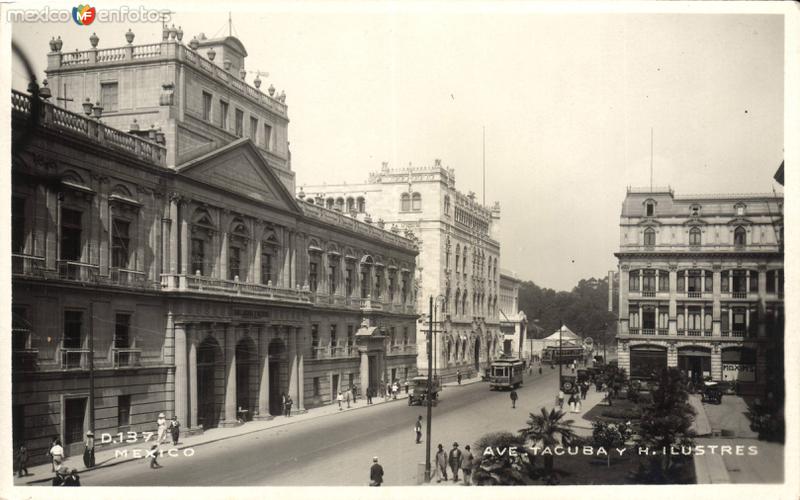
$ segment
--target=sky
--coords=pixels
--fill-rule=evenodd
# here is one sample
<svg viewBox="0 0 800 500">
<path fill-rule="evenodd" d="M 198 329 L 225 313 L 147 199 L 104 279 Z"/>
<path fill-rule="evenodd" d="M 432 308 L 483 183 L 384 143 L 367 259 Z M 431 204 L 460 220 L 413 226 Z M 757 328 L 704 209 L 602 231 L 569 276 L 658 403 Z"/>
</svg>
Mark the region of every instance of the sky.
<svg viewBox="0 0 800 500">
<path fill-rule="evenodd" d="M 201 31 L 210 36 L 228 33 L 227 11 L 212 9 L 231 9 L 233 32 L 248 48 L 247 69 L 269 72 L 261 88 L 273 85 L 287 94 L 292 161 L 298 184 L 362 182 L 386 160 L 391 167 L 432 165 L 435 158 L 455 169 L 457 189 L 482 196 L 482 131 L 485 126 L 486 203 L 501 202 L 501 267 L 545 287 L 568 291 L 582 278 L 603 277 L 617 265 L 613 253 L 619 246 L 619 217 L 627 186 L 649 186 L 652 142 L 653 185 L 672 187 L 677 194 L 771 192 L 782 188 L 771 179 L 784 157 L 784 19 L 782 15 L 669 13 L 612 12 L 583 5 L 569 11 L 542 4 L 508 3 L 363 3 L 243 5 L 194 3 L 158 5 L 172 9 L 172 22 L 183 27 L 185 43 Z M 12 36 L 30 56 L 41 80 L 51 36 L 61 35 L 65 51 L 88 50 L 92 31 L 100 37 L 100 48 L 124 46 L 124 32 L 131 27 L 139 44 L 159 41 L 161 25 L 128 23 L 82 26 L 71 23 L 15 24 Z M 23 89 L 20 65 L 13 63 L 12 86 Z"/>
</svg>

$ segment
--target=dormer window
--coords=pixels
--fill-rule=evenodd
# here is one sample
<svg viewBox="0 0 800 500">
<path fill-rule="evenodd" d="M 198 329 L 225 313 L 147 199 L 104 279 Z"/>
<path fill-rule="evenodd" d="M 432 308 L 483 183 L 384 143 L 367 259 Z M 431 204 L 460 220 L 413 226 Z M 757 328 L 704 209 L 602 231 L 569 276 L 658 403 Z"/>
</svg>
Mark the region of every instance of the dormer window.
<svg viewBox="0 0 800 500">
<path fill-rule="evenodd" d="M 737 216 L 741 217 L 745 215 L 745 204 L 741 203 L 739 203 L 734 206 L 736 215 Z"/>
<path fill-rule="evenodd" d="M 693 217 L 697 217 L 699 216 L 700 206 L 698 205 L 692 205 L 690 208 L 690 215 Z"/>
<path fill-rule="evenodd" d="M 651 217 L 654 215 L 654 203 L 650 201 L 649 201 L 645 204 L 645 208 L 646 216 Z"/>
</svg>

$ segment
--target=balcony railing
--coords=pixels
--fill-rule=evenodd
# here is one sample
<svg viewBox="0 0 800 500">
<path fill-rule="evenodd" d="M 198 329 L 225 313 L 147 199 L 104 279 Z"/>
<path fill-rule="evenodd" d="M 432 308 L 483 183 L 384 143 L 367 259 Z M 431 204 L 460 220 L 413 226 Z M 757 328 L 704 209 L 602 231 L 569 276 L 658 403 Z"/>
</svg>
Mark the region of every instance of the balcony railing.
<svg viewBox="0 0 800 500">
<path fill-rule="evenodd" d="M 654 291 L 642 291 L 641 293 L 642 297 L 654 297 L 656 296 L 656 292 Z"/>
<path fill-rule="evenodd" d="M 658 328 L 657 330 L 657 334 L 660 335 L 668 335 L 668 329 L 666 328 Z"/>
<path fill-rule="evenodd" d="M 246 283 L 238 281 L 223 280 L 199 275 L 161 274 L 161 291 L 174 292 L 189 291 L 197 293 L 215 294 L 232 296 L 253 297 L 292 302 L 310 303 L 310 292 L 306 290 L 284 288 L 254 283 Z"/>
<path fill-rule="evenodd" d="M 141 349 L 123 348 L 112 348 L 113 358 L 113 364 L 114 368 L 125 368 L 141 366 Z"/>
<path fill-rule="evenodd" d="M 690 298 L 702 298 L 702 292 L 698 291 L 688 291 L 686 295 Z"/>
<path fill-rule="evenodd" d="M 118 268 L 111 268 L 109 274 L 109 279 L 111 283 L 126 286 L 142 286 L 146 283 L 147 279 L 146 273 L 138 271 Z"/>
<path fill-rule="evenodd" d="M 687 336 L 701 336 L 701 330 L 697 329 L 687 329 L 686 332 Z"/>
<path fill-rule="evenodd" d="M 731 334 L 730 330 L 722 330 L 721 332 L 721 336 L 724 337 L 730 337 L 731 335 Z"/>
<path fill-rule="evenodd" d="M 379 311 L 384 310 L 383 305 L 380 301 L 372 299 L 361 299 L 361 303 L 360 306 L 362 310 L 374 310 Z"/>
<path fill-rule="evenodd" d="M 58 270 L 58 276 L 63 279 L 90 283 L 91 282 L 96 282 L 98 277 L 99 266 L 85 263 L 61 260 L 57 262 Z"/>
<path fill-rule="evenodd" d="M 88 358 L 89 350 L 80 348 L 60 348 L 61 356 L 61 368 L 64 370 L 78 370 L 87 369 L 88 365 Z"/>
<path fill-rule="evenodd" d="M 645 335 L 655 335 L 656 331 L 655 329 L 651 328 L 643 328 L 642 330 L 642 334 Z"/>
<path fill-rule="evenodd" d="M 711 337 L 712 335 L 712 330 L 703 330 L 703 336 L 707 337 Z"/>
<path fill-rule="evenodd" d="M 734 299 L 747 299 L 748 292 L 744 292 L 734 291 L 735 292 L 731 292 L 731 297 Z"/>
<path fill-rule="evenodd" d="M 166 147 L 107 126 L 91 118 L 65 110 L 45 101 L 40 101 L 39 125 L 48 128 L 57 129 L 84 136 L 109 148 L 126 152 L 156 165 L 165 166 L 166 162 Z M 12 90 L 12 111 L 14 115 L 28 119 L 33 109 L 31 96 Z M 74 58 L 79 53 L 71 53 L 69 57 Z M 81 59 L 73 59 L 82 63 Z"/>
<path fill-rule="evenodd" d="M 356 357 L 358 356 L 358 349 L 354 346 L 330 346 L 312 347 L 312 359 L 342 359 Z"/>
<path fill-rule="evenodd" d="M 12 274 L 43 277 L 45 268 L 45 258 L 35 256 L 19 254 L 12 254 Z"/>
<path fill-rule="evenodd" d="M 12 372 L 31 372 L 37 370 L 38 360 L 38 349 L 12 349 Z"/>
<path fill-rule="evenodd" d="M 638 335 L 640 332 L 640 328 L 636 327 L 633 327 L 629 328 L 629 334 L 634 335 Z"/>
<path fill-rule="evenodd" d="M 740 338 L 746 337 L 745 336 L 746 332 L 743 330 L 733 330 L 731 333 L 731 337 Z"/>
</svg>

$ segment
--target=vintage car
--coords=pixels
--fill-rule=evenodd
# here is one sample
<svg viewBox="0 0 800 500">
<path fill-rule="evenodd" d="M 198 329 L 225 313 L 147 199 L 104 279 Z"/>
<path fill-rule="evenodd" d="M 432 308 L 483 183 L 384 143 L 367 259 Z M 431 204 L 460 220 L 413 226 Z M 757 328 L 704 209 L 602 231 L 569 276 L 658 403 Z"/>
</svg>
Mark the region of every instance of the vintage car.
<svg viewBox="0 0 800 500">
<path fill-rule="evenodd" d="M 428 399 L 428 376 L 416 376 L 410 382 L 410 387 L 408 399 L 408 404 L 409 406 L 417 404 L 421 405 L 425 405 Z M 433 405 L 436 405 L 438 400 L 438 393 L 440 392 L 441 386 L 439 378 L 434 376 L 431 383 L 431 391 L 430 398 Z"/>
<path fill-rule="evenodd" d="M 706 403 L 721 404 L 723 393 L 722 388 L 716 383 L 710 382 L 706 382 L 703 388 L 702 393 L 702 402 Z"/>
</svg>

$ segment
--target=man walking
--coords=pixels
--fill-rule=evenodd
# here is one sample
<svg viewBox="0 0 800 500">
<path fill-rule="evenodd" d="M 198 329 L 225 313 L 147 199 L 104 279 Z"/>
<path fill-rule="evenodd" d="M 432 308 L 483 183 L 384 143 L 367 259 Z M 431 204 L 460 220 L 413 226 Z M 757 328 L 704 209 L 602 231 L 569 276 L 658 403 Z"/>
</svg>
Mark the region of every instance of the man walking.
<svg viewBox="0 0 800 500">
<path fill-rule="evenodd" d="M 557 403 L 560 409 L 563 409 L 563 407 L 565 396 L 563 390 L 559 390 L 559 392 L 557 396 Z"/>
<path fill-rule="evenodd" d="M 466 444 L 461 463 L 461 468 L 463 473 L 465 485 L 471 485 L 471 477 L 474 459 L 474 457 L 471 451 L 470 445 L 467 445 Z"/>
<path fill-rule="evenodd" d="M 414 428 L 416 435 L 416 444 L 420 444 L 421 443 L 422 431 L 422 416 L 420 415 L 417 420 L 415 424 Z"/>
<path fill-rule="evenodd" d="M 346 391 L 346 396 L 345 398 L 347 403 L 347 407 L 348 409 L 352 407 L 350 406 L 351 396 L 351 391 L 349 390 Z"/>
<path fill-rule="evenodd" d="M 171 435 L 174 446 L 177 446 L 179 438 L 180 430 L 180 425 L 177 419 L 177 415 L 173 415 L 169 426 L 169 430 Z"/>
<path fill-rule="evenodd" d="M 453 442 L 453 447 L 450 451 L 448 459 L 449 464 L 451 469 L 453 473 L 453 481 L 456 482 L 458 481 L 458 471 L 461 466 L 462 457 L 462 453 L 457 442 Z"/>
<path fill-rule="evenodd" d="M 515 405 L 518 398 L 518 396 L 515 390 L 512 389 L 510 396 L 512 403 L 512 408 L 515 408 Z"/>
<path fill-rule="evenodd" d="M 460 370 L 457 370 L 457 381 L 458 385 L 461 385 L 462 376 Z"/>
<path fill-rule="evenodd" d="M 19 477 L 27 476 L 28 474 L 27 466 L 28 458 L 28 451 L 26 447 L 23 442 L 20 446 L 17 452 L 17 468 Z"/>
<path fill-rule="evenodd" d="M 343 399 L 344 399 L 341 391 L 339 391 L 337 397 L 338 407 L 339 411 L 342 411 L 342 405 Z"/>
<path fill-rule="evenodd" d="M 435 462 L 436 472 L 438 476 L 437 483 L 440 483 L 443 479 L 447 482 L 447 455 L 443 448 L 443 444 L 438 444 L 438 449 L 435 456 Z"/>
<path fill-rule="evenodd" d="M 376 455 L 373 459 L 373 463 L 370 469 L 370 486 L 380 487 L 383 481 L 383 476 L 384 472 L 382 466 L 378 462 L 378 458 Z"/>
<path fill-rule="evenodd" d="M 288 395 L 286 397 L 285 409 L 287 418 L 291 416 L 291 410 L 293 402 L 292 398 Z"/>
<path fill-rule="evenodd" d="M 351 391 L 353 400 L 353 404 L 356 404 L 357 402 L 357 387 L 354 383 L 352 386 L 351 384 Z"/>
<path fill-rule="evenodd" d="M 373 390 L 372 387 L 368 387 L 366 393 L 367 403 L 368 405 L 373 404 L 372 397 Z"/>
</svg>

